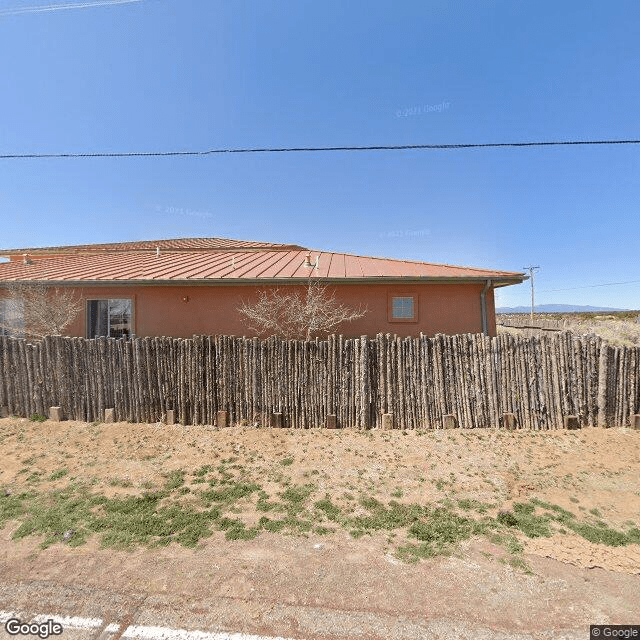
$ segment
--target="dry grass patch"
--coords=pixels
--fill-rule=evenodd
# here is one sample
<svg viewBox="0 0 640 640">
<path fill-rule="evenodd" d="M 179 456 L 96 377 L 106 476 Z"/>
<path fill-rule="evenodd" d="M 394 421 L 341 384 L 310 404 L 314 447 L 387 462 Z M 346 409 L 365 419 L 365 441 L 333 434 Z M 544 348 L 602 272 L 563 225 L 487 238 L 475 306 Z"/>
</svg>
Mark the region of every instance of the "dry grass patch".
<svg viewBox="0 0 640 640">
<path fill-rule="evenodd" d="M 635 311 L 626 312 L 600 313 L 593 312 L 577 313 L 555 313 L 551 314 L 539 313 L 534 314 L 534 325 L 539 322 L 542 327 L 546 323 L 580 335 L 594 334 L 614 345 L 631 347 L 640 345 L 640 311 Z M 519 336 L 526 337 L 549 334 L 548 331 L 515 328 L 498 324 L 498 333 L 508 333 Z M 513 314 L 498 314 L 497 322 L 530 324 L 529 316 L 525 314 L 517 314 L 515 323 Z"/>
</svg>

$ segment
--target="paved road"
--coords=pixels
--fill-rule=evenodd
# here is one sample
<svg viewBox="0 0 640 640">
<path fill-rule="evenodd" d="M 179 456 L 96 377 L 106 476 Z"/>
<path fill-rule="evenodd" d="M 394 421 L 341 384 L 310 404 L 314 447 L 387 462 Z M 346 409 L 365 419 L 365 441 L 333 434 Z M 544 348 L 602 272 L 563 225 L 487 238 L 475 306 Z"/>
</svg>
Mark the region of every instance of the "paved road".
<svg viewBox="0 0 640 640">
<path fill-rule="evenodd" d="M 510 634 L 485 628 L 475 628 L 466 623 L 450 620 L 424 620 L 364 612 L 303 606 L 278 605 L 253 601 L 221 598 L 191 599 L 187 602 L 165 596 L 131 596 L 109 591 L 34 581 L 0 585 L 0 637 L 37 640 L 37 636 L 10 636 L 3 627 L 9 618 L 17 618 L 25 622 L 44 622 L 50 618 L 61 623 L 64 629 L 62 640 L 283 640 L 457 640 L 585 640 L 588 636 L 588 629 L 571 632 L 544 631 Z M 253 629 L 257 625 L 262 628 L 259 633 L 241 633 L 249 621 Z M 281 635 L 283 629 L 294 632 Z"/>
</svg>

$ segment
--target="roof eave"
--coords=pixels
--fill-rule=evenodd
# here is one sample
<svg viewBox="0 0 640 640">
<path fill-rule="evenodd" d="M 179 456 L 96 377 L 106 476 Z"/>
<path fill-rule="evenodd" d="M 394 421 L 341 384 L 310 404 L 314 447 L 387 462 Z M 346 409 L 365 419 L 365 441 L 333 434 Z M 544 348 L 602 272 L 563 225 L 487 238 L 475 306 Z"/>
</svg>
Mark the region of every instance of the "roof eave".
<svg viewBox="0 0 640 640">
<path fill-rule="evenodd" d="M 22 279 L 12 280 L 0 280 L 0 283 L 13 283 L 18 282 L 38 284 L 46 284 L 52 286 L 161 286 L 246 285 L 268 285 L 305 284 L 309 282 L 309 278 L 228 278 L 200 279 L 176 279 L 168 280 L 156 279 L 106 280 L 29 280 Z M 488 275 L 484 276 L 460 277 L 442 276 L 416 277 L 410 276 L 404 277 L 390 276 L 347 278 L 318 277 L 319 282 L 330 284 L 420 284 L 429 283 L 440 284 L 485 283 L 489 279 L 494 287 L 499 287 L 520 284 L 529 277 L 525 276 L 497 276 Z"/>
</svg>

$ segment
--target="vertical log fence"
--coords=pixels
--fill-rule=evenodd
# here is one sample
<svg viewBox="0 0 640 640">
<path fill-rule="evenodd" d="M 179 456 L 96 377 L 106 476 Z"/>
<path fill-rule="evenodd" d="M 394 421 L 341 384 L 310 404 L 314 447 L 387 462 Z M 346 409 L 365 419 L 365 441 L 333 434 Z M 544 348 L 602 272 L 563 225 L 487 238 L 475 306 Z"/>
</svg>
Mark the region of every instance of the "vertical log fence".
<svg viewBox="0 0 640 640">
<path fill-rule="evenodd" d="M 228 424 L 272 424 L 274 414 L 283 427 L 306 428 L 326 426 L 365 429 L 385 425 L 410 429 L 443 428 L 444 416 L 453 416 L 462 428 L 498 427 L 505 421 L 523 429 L 562 429 L 565 416 L 578 416 L 581 426 L 633 426 L 640 411 L 640 347 L 613 347 L 594 336 L 578 336 L 565 332 L 526 338 L 503 334 L 493 338 L 473 334 L 410 338 L 381 334 L 373 338 L 348 338 L 333 335 L 324 340 L 304 341 L 195 335 L 191 340 L 162 337 L 127 340 L 48 337 L 35 345 L 16 338 L 0 337 L 0 407 L 17 416 L 47 415 L 50 407 L 60 407 L 65 418 L 86 421 L 102 420 L 109 408 L 117 421 L 156 422 L 172 416 L 181 424 L 213 424 L 223 411 Z"/>
</svg>

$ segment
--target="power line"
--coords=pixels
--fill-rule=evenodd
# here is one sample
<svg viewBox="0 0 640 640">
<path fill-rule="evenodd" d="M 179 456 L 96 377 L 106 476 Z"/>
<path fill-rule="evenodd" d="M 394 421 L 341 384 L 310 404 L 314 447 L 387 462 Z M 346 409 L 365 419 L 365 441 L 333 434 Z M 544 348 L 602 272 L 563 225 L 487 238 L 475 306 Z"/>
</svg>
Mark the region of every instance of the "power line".
<svg viewBox="0 0 640 640">
<path fill-rule="evenodd" d="M 190 151 L 151 151 L 129 152 L 92 152 L 70 153 L 12 153 L 0 154 L 0 159 L 8 160 L 13 159 L 60 159 L 83 158 L 121 158 L 144 157 L 168 157 L 185 156 L 200 157 L 218 154 L 251 153 L 329 152 L 342 151 L 346 152 L 361 151 L 429 150 L 472 149 L 476 148 L 529 147 L 593 145 L 632 145 L 640 144 L 640 140 L 636 139 L 623 140 L 554 141 L 538 142 L 496 143 L 436 144 L 390 145 L 360 146 L 308 147 L 275 147 L 253 148 L 224 148 Z"/>
<path fill-rule="evenodd" d="M 631 280 L 633 281 L 628 281 L 609 283 L 596 284 L 592 285 L 587 285 L 578 287 L 564 288 L 544 290 L 539 290 L 539 293 L 549 292 L 566 291 L 570 291 L 589 288 L 593 288 L 610 286 L 614 286 L 632 284 L 640 283 L 640 280 Z M 510 295 L 524 295 L 523 291 L 519 292 L 510 292 Z"/>
<path fill-rule="evenodd" d="M 601 287 L 622 285 L 636 283 L 640 283 L 640 280 L 634 280 L 630 281 L 618 282 L 610 283 L 606 283 L 576 287 L 546 290 L 542 290 L 541 292 L 546 292 L 565 291 L 581 289 Z"/>
<path fill-rule="evenodd" d="M 18 15 L 76 9 L 81 9 L 97 7 L 122 5 L 142 2 L 145 0 L 99 0 L 92 2 L 56 4 L 0 10 L 0 17 L 13 16 Z"/>
</svg>

